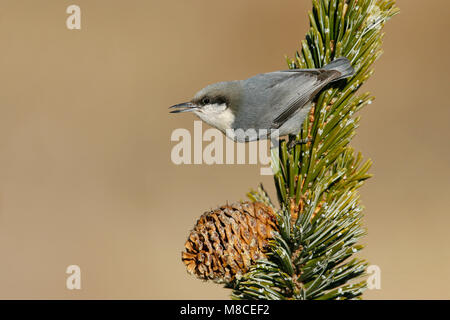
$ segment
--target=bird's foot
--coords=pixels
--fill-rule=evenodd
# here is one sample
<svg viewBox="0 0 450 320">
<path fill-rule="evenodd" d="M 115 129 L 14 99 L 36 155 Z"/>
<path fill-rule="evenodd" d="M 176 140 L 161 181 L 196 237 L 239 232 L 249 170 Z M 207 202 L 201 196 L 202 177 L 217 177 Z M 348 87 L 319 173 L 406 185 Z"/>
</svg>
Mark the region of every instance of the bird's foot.
<svg viewBox="0 0 450 320">
<path fill-rule="evenodd" d="M 309 138 L 297 140 L 294 138 L 295 139 L 290 139 L 288 143 L 288 150 L 290 150 L 296 146 L 296 145 L 300 145 L 305 144 L 312 141 L 312 139 L 308 137 Z"/>
</svg>

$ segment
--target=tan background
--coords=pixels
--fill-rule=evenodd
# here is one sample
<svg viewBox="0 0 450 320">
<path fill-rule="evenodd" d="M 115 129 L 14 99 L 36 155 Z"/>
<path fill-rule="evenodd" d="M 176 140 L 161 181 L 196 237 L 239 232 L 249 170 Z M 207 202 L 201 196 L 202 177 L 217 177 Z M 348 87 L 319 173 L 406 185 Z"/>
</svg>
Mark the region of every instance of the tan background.
<svg viewBox="0 0 450 320">
<path fill-rule="evenodd" d="M 189 99 L 195 91 L 212 82 L 245 78 L 255 74 L 285 68 L 284 54 L 292 55 L 307 30 L 306 12 L 311 1 L 293 0 L 210 1 L 206 0 L 138 1 L 86 0 L 68 1 L 0 0 L 0 298 L 157 298 L 227 298 L 229 292 L 217 285 L 202 282 L 188 276 L 180 260 L 180 252 L 189 231 L 202 211 L 230 201 L 244 199 L 247 191 L 262 181 L 273 192 L 271 177 L 260 177 L 258 166 L 174 166 L 170 160 L 170 133 L 177 127 L 192 129 L 194 117 L 168 115 L 167 106 Z M 382 290 L 366 292 L 367 299 L 450 298 L 450 220 L 449 115 L 448 91 L 449 77 L 449 0 L 398 0 L 402 13 L 387 25 L 383 56 L 376 66 L 376 73 L 363 89 L 373 92 L 378 100 L 362 112 L 362 122 L 353 146 L 375 161 L 372 171 L 375 175 L 362 190 L 369 235 L 363 241 L 368 245 L 361 255 L 382 268 Z M 70 291 L 65 288 L 65 268 L 71 264 L 80 265 L 82 272 L 82 291 Z M 82 8 L 82 31 L 70 31 L 65 27 L 66 7 L 74 2 Z"/>
</svg>

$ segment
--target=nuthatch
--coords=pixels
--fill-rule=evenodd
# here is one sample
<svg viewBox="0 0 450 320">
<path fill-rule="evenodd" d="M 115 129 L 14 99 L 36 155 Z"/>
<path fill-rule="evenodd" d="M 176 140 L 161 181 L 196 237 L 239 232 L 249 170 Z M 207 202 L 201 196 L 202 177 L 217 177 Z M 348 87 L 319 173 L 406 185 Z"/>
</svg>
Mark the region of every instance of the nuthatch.
<svg viewBox="0 0 450 320">
<path fill-rule="evenodd" d="M 220 130 L 233 140 L 243 142 L 270 138 L 271 130 L 279 129 L 278 136 L 291 135 L 297 135 L 311 108 L 311 103 L 317 94 L 328 84 L 354 75 L 354 70 L 346 57 L 336 59 L 321 69 L 294 69 L 260 74 L 245 80 L 222 82 L 212 84 L 200 90 L 190 102 L 178 104 L 171 107 L 175 109 L 170 113 L 192 112 L 205 122 Z"/>
</svg>

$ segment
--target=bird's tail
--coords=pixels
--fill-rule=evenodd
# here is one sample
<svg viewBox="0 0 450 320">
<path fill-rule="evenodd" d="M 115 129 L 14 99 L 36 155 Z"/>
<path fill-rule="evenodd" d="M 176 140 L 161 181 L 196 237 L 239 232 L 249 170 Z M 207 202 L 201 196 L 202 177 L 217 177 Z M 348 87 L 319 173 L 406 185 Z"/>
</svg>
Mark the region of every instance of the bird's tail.
<svg viewBox="0 0 450 320">
<path fill-rule="evenodd" d="M 355 72 L 349 60 L 345 57 L 340 57 L 331 62 L 325 66 L 324 65 L 323 69 L 328 70 L 333 70 L 337 71 L 341 73 L 341 75 L 333 80 L 334 81 L 335 81 L 347 78 L 352 76 L 356 73 Z"/>
</svg>

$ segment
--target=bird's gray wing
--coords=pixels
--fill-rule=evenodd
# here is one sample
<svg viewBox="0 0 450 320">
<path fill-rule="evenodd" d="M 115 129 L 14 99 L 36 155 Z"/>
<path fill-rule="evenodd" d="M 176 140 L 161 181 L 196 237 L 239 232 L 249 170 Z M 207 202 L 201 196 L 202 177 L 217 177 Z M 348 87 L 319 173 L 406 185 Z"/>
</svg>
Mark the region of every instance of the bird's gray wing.
<svg viewBox="0 0 450 320">
<path fill-rule="evenodd" d="M 324 87 L 329 81 L 322 70 L 313 69 L 313 70 L 297 69 L 260 74 L 242 81 L 243 95 L 241 103 L 242 107 L 238 109 L 235 124 L 236 128 L 277 129 L 293 115 L 298 110 L 308 104 L 314 94 Z"/>
<path fill-rule="evenodd" d="M 288 120 L 299 109 L 308 104 L 323 87 L 334 79 L 338 75 L 333 71 L 328 71 L 319 69 L 315 70 L 293 70 L 280 71 L 279 73 L 292 74 L 295 76 L 286 77 L 285 85 L 289 81 L 288 87 L 292 90 L 290 94 L 288 94 L 289 98 L 283 107 L 283 109 L 273 120 L 273 127 L 278 128 Z"/>
</svg>

